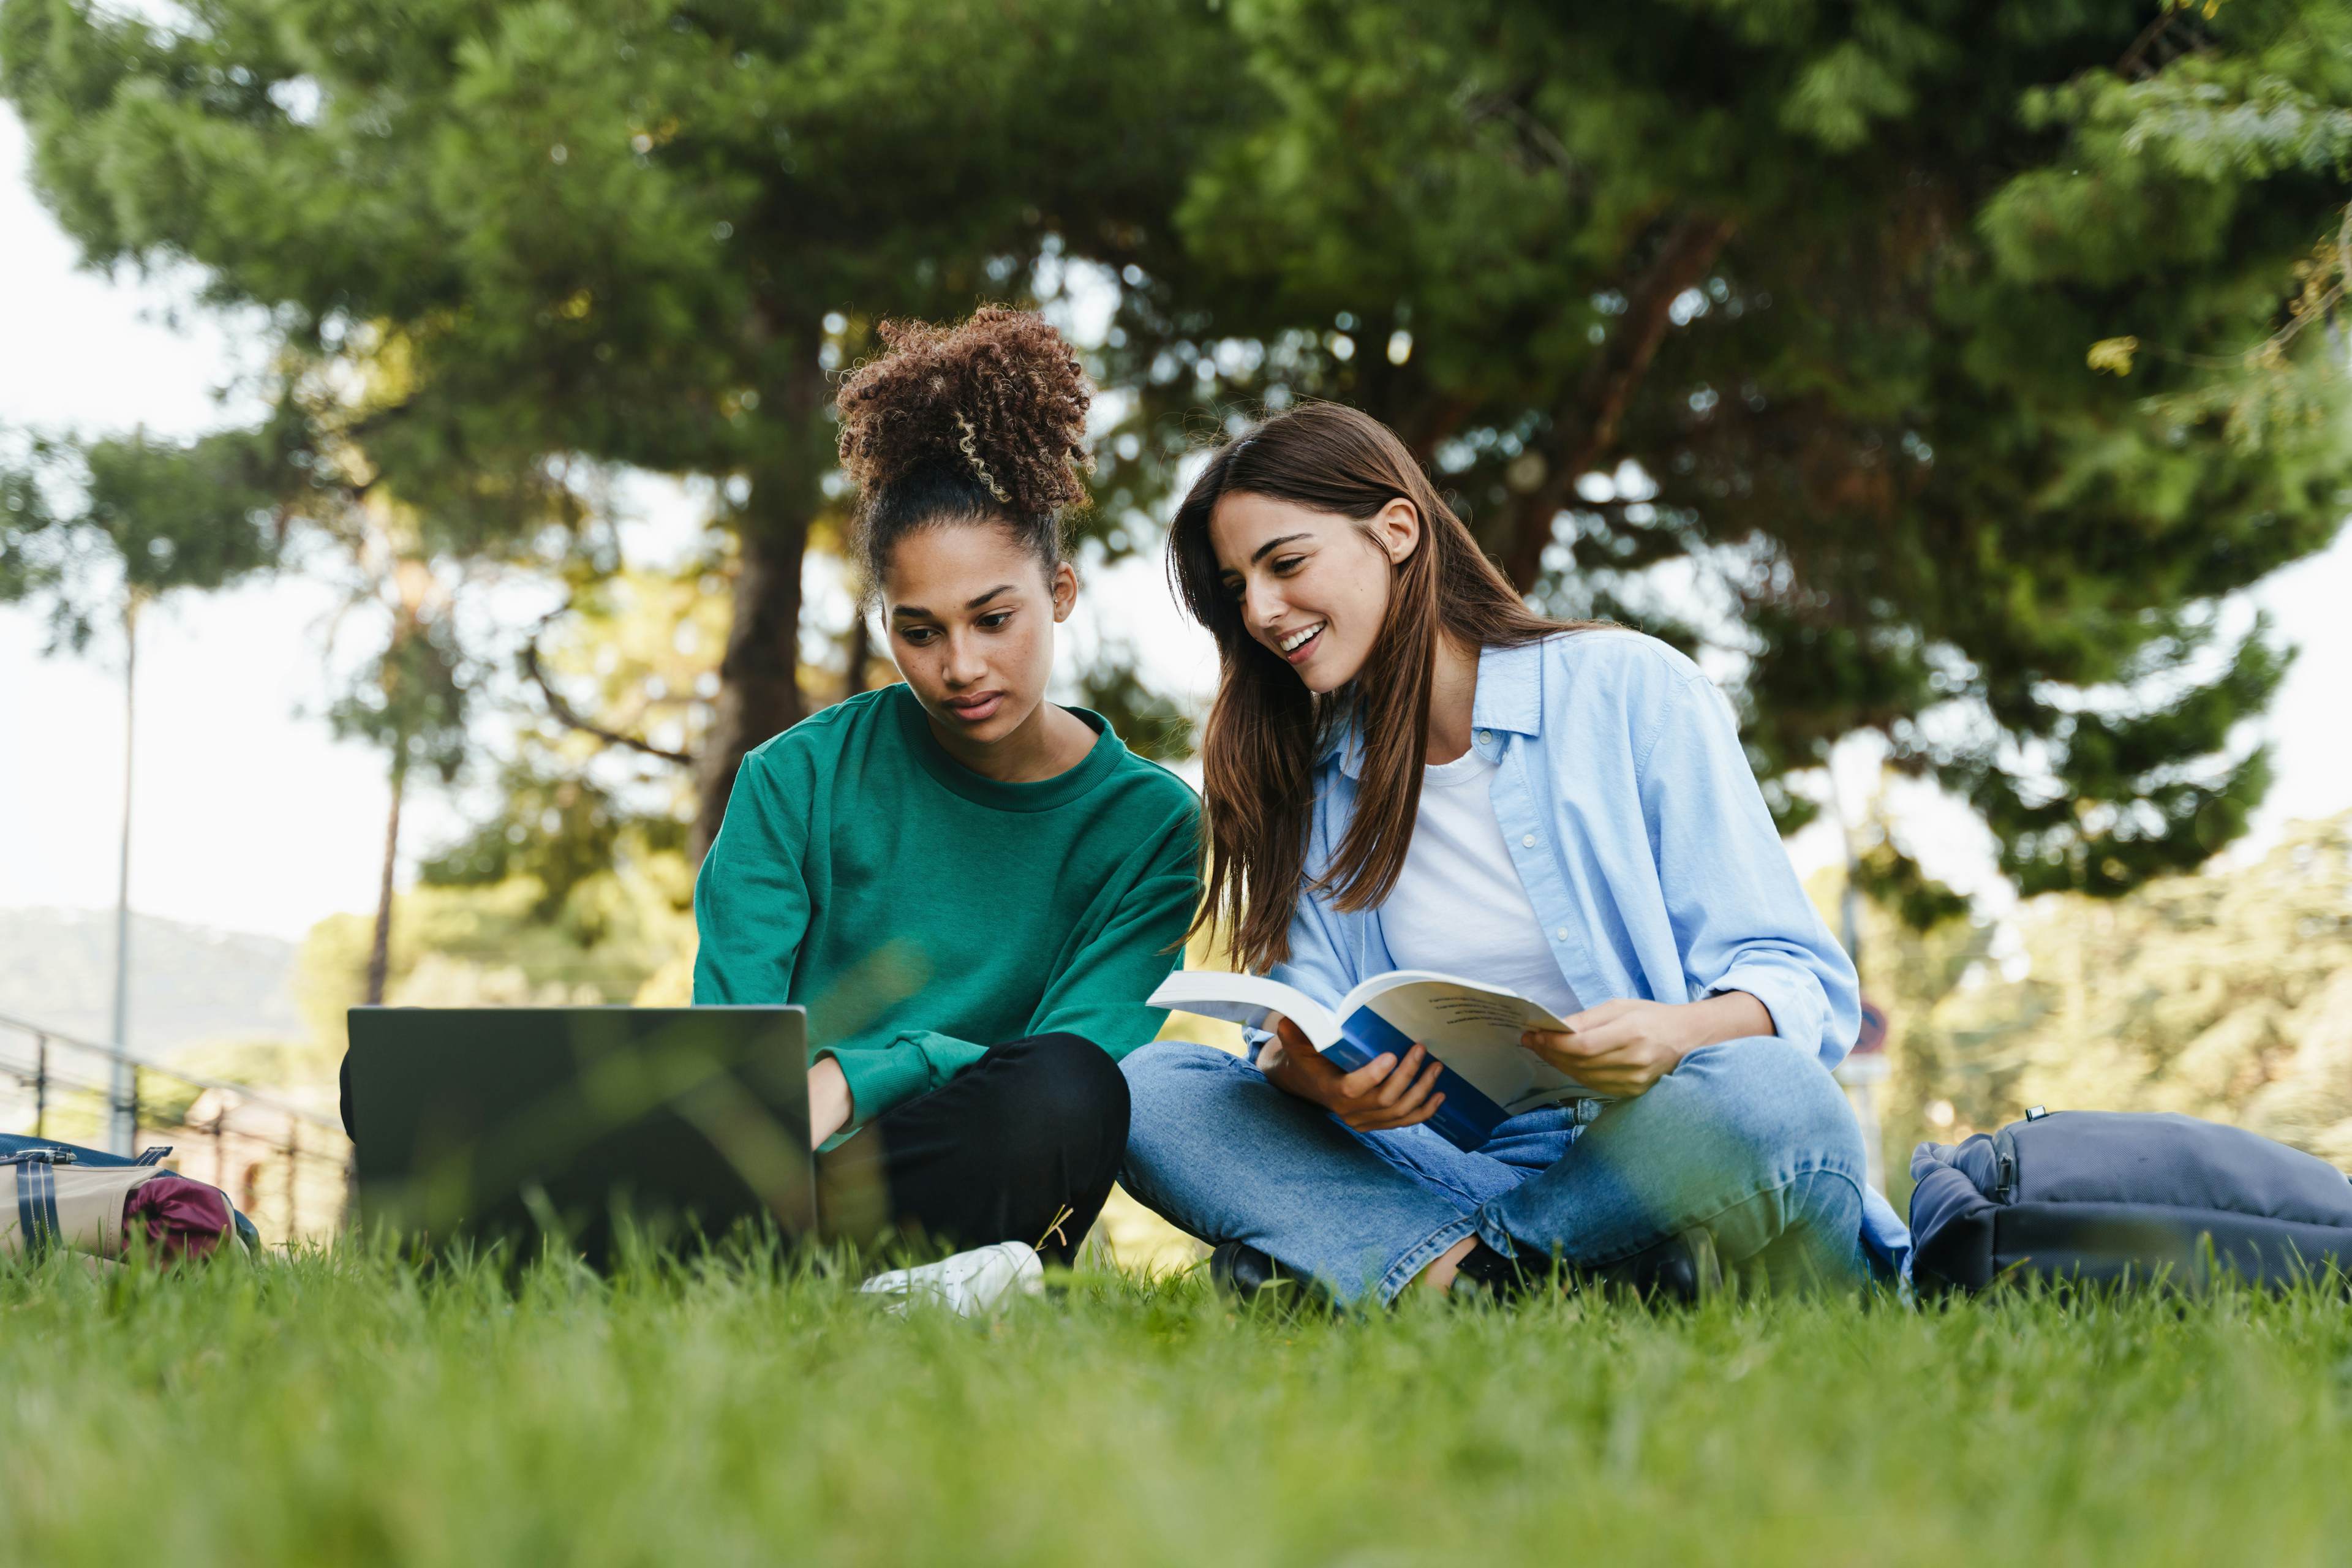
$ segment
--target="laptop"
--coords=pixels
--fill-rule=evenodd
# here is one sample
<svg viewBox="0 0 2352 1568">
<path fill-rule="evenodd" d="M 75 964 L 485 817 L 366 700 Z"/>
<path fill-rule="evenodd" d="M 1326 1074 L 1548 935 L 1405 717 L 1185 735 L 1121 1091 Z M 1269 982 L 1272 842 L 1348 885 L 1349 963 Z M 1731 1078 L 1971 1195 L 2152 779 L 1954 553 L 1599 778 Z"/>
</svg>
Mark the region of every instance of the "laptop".
<svg viewBox="0 0 2352 1568">
<path fill-rule="evenodd" d="M 625 1224 L 666 1245 L 719 1237 L 740 1224 L 772 1225 L 790 1238 L 815 1232 L 814 1161 L 808 1142 L 806 1015 L 799 1006 L 421 1008 L 367 1006 L 350 1009 L 347 1074 L 361 1222 L 440 1247 L 457 1241 L 513 1240 L 530 1247 L 549 1232 L 593 1264 L 606 1261 Z"/>
</svg>

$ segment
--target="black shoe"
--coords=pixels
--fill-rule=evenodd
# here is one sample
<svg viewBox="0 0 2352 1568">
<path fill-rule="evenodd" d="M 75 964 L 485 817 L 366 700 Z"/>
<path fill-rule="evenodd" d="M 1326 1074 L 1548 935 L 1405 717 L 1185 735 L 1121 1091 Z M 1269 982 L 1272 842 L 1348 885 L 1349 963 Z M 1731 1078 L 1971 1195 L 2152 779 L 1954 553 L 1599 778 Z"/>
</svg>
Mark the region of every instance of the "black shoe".
<svg viewBox="0 0 2352 1568">
<path fill-rule="evenodd" d="M 1523 1270 L 1516 1260 L 1507 1258 L 1479 1239 L 1457 1263 L 1455 1275 L 1447 1290 L 1450 1295 L 1475 1298 L 1482 1296 L 1496 1302 L 1505 1302 L 1529 1293 L 1541 1282 L 1549 1282 L 1550 1271 L 1548 1268 L 1536 1276 Z"/>
<path fill-rule="evenodd" d="M 1229 1242 L 1213 1248 L 1209 1260 L 1212 1281 L 1221 1293 L 1246 1304 L 1273 1304 L 1328 1306 L 1328 1299 L 1313 1281 L 1291 1272 L 1263 1251 L 1242 1242 Z"/>
<path fill-rule="evenodd" d="M 1724 1280 L 1710 1231 L 1695 1226 L 1605 1268 L 1555 1268 L 1548 1258 L 1529 1264 L 1505 1257 L 1480 1239 L 1459 1262 L 1451 1292 L 1507 1301 L 1547 1291 L 1596 1288 L 1626 1290 L 1643 1300 L 1692 1304 L 1721 1293 Z"/>
<path fill-rule="evenodd" d="M 1586 1277 L 1596 1283 L 1627 1289 L 1645 1300 L 1693 1305 L 1723 1292 L 1723 1272 L 1709 1230 L 1695 1226 L 1605 1268 L 1590 1271 Z"/>
</svg>

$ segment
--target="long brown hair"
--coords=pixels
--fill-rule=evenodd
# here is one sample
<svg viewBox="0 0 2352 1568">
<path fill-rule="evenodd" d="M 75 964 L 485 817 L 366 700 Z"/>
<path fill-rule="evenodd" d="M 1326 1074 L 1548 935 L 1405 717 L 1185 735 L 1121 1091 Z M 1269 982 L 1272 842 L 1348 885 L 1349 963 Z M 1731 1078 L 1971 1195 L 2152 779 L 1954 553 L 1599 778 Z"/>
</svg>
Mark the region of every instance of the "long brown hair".
<svg viewBox="0 0 2352 1568">
<path fill-rule="evenodd" d="M 1259 972 L 1288 957 L 1287 930 L 1297 900 L 1306 893 L 1329 893 L 1339 909 L 1357 911 L 1382 902 L 1401 875 L 1417 816 L 1439 636 L 1469 649 L 1525 644 L 1592 623 L 1562 623 L 1532 613 L 1444 500 L 1404 444 L 1379 420 L 1343 405 L 1309 402 L 1270 417 L 1215 452 L 1179 508 L 1169 537 L 1170 573 L 1177 597 L 1217 640 L 1222 675 L 1203 740 L 1206 895 L 1193 930 L 1224 921 L 1239 966 Z M 1234 493 L 1252 494 L 1366 523 L 1399 497 L 1411 502 L 1422 517 L 1421 542 L 1397 567 L 1385 622 L 1361 671 L 1346 686 L 1318 700 L 1282 660 L 1248 633 L 1240 604 L 1225 590 L 1209 530 L 1218 501 Z M 1316 757 L 1350 721 L 1360 726 L 1362 762 L 1356 808 L 1328 868 L 1303 888 Z"/>
</svg>

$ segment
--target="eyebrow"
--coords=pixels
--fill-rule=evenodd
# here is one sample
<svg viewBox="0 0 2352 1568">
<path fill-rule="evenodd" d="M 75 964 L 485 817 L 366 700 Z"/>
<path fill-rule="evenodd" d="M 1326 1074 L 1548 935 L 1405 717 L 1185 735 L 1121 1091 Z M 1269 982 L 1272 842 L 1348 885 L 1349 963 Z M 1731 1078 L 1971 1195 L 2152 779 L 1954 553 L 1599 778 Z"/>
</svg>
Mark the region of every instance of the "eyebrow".
<svg viewBox="0 0 2352 1568">
<path fill-rule="evenodd" d="M 1262 544 L 1250 557 L 1250 563 L 1255 564 L 1265 558 L 1268 553 L 1283 544 L 1313 538 L 1312 533 L 1297 532 L 1275 538 Z"/>
<path fill-rule="evenodd" d="M 1001 584 L 966 602 L 963 607 L 966 611 L 978 609 L 999 595 L 1014 590 L 1015 584 Z M 900 605 L 893 608 L 893 619 L 914 618 L 938 619 L 933 613 L 921 606 Z"/>
</svg>

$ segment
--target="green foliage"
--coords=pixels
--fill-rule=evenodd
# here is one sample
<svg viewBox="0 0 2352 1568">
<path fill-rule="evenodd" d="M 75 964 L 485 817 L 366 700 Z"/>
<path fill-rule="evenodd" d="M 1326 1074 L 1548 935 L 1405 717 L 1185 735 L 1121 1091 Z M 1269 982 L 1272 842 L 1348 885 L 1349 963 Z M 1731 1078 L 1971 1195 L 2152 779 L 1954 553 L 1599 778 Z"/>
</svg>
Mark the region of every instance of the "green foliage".
<svg viewBox="0 0 2352 1568">
<path fill-rule="evenodd" d="M 2221 605 L 2337 532 L 2352 469 L 2341 335 L 2352 15 L 2334 0 L 1937 3 L 1688 0 L 1571 13 L 1528 0 L 1019 1 L 814 0 L 782 7 L 421 3 L 391 16 L 348 0 L 210 0 L 162 24 L 79 0 L 0 0 L 0 85 L 32 128 L 37 183 L 94 264 L 193 260 L 216 299 L 266 305 L 320 419 L 419 520 L 421 555 L 509 552 L 543 536 L 609 571 L 576 471 L 582 458 L 719 479 L 736 605 L 717 700 L 698 697 L 698 834 L 714 827 L 734 754 L 801 715 L 801 552 L 835 527 L 825 377 L 868 349 L 880 314 L 951 315 L 1087 260 L 1118 269 L 1120 305 L 1097 363 L 1128 411 L 1104 445 L 1093 536 L 1108 554 L 1139 548 L 1208 410 L 1330 395 L 1366 405 L 1431 460 L 1495 552 L 1542 602 L 1735 655 L 1750 747 L 1784 826 L 1811 809 L 1801 776 L 1857 729 L 1982 812 L 2020 888 L 2112 895 L 2197 862 L 2240 833 L 2268 772 L 2231 734 L 2274 690 L 2284 658 L 2264 635 L 2224 637 Z M 1103 700 L 1144 701 L 1108 674 Z"/>
<path fill-rule="evenodd" d="M 1079 704 L 1102 714 L 1130 748 L 1141 755 L 1165 763 L 1191 755 L 1194 749 L 1194 726 L 1192 718 L 1177 703 L 1148 688 L 1136 670 L 1132 649 L 1105 649 L 1079 674 Z"/>
<path fill-rule="evenodd" d="M 2352 1322 L 2331 1299 L 1995 1302 L 1939 1311 L 1759 1305 L 1662 1316 L 1584 1303 L 1507 1312 L 1418 1310 L 1335 1324 L 1235 1315 L 1193 1279 L 1149 1288 L 1118 1275 L 1089 1274 L 992 1323 L 880 1317 L 841 1279 L 807 1279 L 759 1258 L 699 1268 L 636 1267 L 608 1282 L 550 1263 L 509 1284 L 488 1266 L 415 1271 L 345 1251 L 276 1263 L 89 1279 L 57 1266 L 0 1283 L 10 1322 L 0 1373 L 43 1435 L 19 1446 L 0 1524 L 25 1561 L 77 1568 L 151 1555 L 165 1517 L 174 1561 L 248 1565 L 605 1562 L 1086 1564 L 1402 1563 L 1556 1561 L 1564 1538 L 1613 1563 L 1820 1563 L 1942 1564 L 1959 1559 L 2122 1564 L 2333 1561 L 2352 1521 L 2344 1488 Z"/>
<path fill-rule="evenodd" d="M 718 689 L 717 663 L 726 636 L 725 607 L 717 573 L 691 568 L 676 574 L 630 571 L 582 575 L 566 605 L 539 623 L 518 665 L 525 682 L 544 683 L 544 692 L 526 689 L 511 746 L 491 781 L 493 804 L 469 835 L 424 859 L 418 876 L 429 887 L 483 887 L 526 876 L 540 888 L 536 917 L 554 921 L 576 888 L 631 859 L 686 851 L 692 798 L 674 762 L 605 741 L 618 736 L 674 756 L 700 741 L 706 697 Z M 601 733 L 593 736 L 549 712 L 555 705 Z M 622 762 L 631 756 L 645 763 L 633 773 Z"/>
<path fill-rule="evenodd" d="M 427 621 L 396 613 L 394 631 L 384 649 L 361 672 L 352 689 L 328 710 L 329 723 L 338 736 L 362 739 L 390 752 L 396 775 L 417 764 L 430 767 L 445 783 L 454 780 L 466 759 L 467 694 L 461 655 L 446 618 Z"/>
<path fill-rule="evenodd" d="M 2020 950 L 2002 963 L 1992 958 L 1990 931 L 1962 922 L 1915 938 L 1882 916 L 1865 941 L 1873 990 L 1892 1004 L 1896 1105 L 1946 1109 L 1893 1132 L 1891 1145 L 1916 1132 L 1941 1138 L 2011 1121 L 2028 1107 L 2173 1110 L 2249 1126 L 2340 1162 L 2352 1161 L 2352 816 L 2297 825 L 2259 863 L 2155 879 L 2113 901 L 2056 895 L 2025 906 L 2014 919 Z"/>
<path fill-rule="evenodd" d="M 34 599 L 48 604 L 56 642 L 76 649 L 87 645 L 101 605 L 119 608 L 126 593 L 141 600 L 177 588 L 215 589 L 273 564 L 304 507 L 332 503 L 331 488 L 320 483 L 306 426 L 290 409 L 285 408 L 255 430 L 224 432 L 185 443 L 132 436 L 87 440 L 35 434 L 18 438 L 13 458 L 0 451 L 0 603 Z"/>
<path fill-rule="evenodd" d="M 672 572 L 639 570 L 574 574 L 567 603 L 535 628 L 528 662 L 520 668 L 526 679 L 545 681 L 560 701 L 606 731 L 674 755 L 698 752 L 707 742 L 710 700 L 720 689 L 719 668 L 730 631 L 726 577 L 719 563 L 696 562 Z M 583 760 L 583 734 L 546 717 L 553 703 L 525 700 L 539 719 L 531 734 L 545 748 L 567 747 L 572 761 Z"/>
<path fill-rule="evenodd" d="M 1878 843 L 1854 858 L 1853 867 L 1855 886 L 1866 899 L 1891 911 L 1911 931 L 1924 932 L 1969 914 L 1969 901 L 1947 885 L 1927 875 L 1917 862 L 1888 838 L 1883 837 Z"/>
<path fill-rule="evenodd" d="M 674 816 L 635 812 L 584 773 L 561 773 L 531 759 L 509 763 L 499 780 L 496 813 L 457 844 L 425 860 L 418 869 L 420 882 L 434 887 L 487 887 L 520 877 L 531 879 L 541 889 L 532 911 L 539 920 L 553 920 L 579 886 L 610 870 L 626 852 L 683 853 L 686 826 Z"/>
<path fill-rule="evenodd" d="M 426 884 L 396 897 L 385 997 L 390 1005 L 441 1005 L 618 1004 L 636 1000 L 651 980 L 689 970 L 695 947 L 691 867 L 678 851 L 654 849 L 625 834 L 610 861 L 573 882 L 551 910 L 546 885 L 522 868 L 497 882 Z M 323 920 L 307 935 L 297 958 L 296 996 L 313 1038 L 341 1048 L 345 1009 L 363 1000 L 373 917 L 346 913 Z"/>
<path fill-rule="evenodd" d="M 1118 374 L 1145 389 L 1136 431 L 1172 457 L 1181 411 L 1206 403 L 1339 396 L 1378 413 L 1430 458 L 1501 560 L 1559 611 L 1610 616 L 1738 656 L 1751 751 L 1786 826 L 1807 810 L 1787 781 L 1853 730 L 1879 731 L 1906 771 L 1935 778 L 1983 812 L 2021 888 L 2114 894 L 2199 860 L 2240 833 L 2269 775 L 2231 732 L 2269 700 L 2282 664 L 2261 633 L 2231 644 L 2216 631 L 2219 603 L 2336 535 L 2352 477 L 2345 371 L 2311 326 L 2337 321 L 2352 15 L 2332 0 L 2232 0 L 2212 13 L 2131 3 L 1824 5 L 1704 0 L 1570 13 L 1515 0 L 1446 5 L 1263 0 L 1233 7 L 1236 38 L 1273 108 L 1204 154 L 1182 210 L 1185 267 L 1129 294 Z M 2094 345 L 2137 337 L 2139 356 L 2126 378 L 2085 363 Z M 1663 563 L 1697 592 L 1659 587 Z"/>
<path fill-rule="evenodd" d="M 866 346 L 879 314 L 957 315 L 985 296 L 1019 295 L 1048 245 L 1127 263 L 1163 234 L 1196 135 L 1229 111 L 1228 72 L 1202 47 L 1207 15 L 1194 0 L 1034 0 L 1015 16 L 962 0 L 819 0 L 785 6 L 662 0 L 565 6 L 427 0 L 389 13 L 358 0 L 209 0 L 163 23 L 80 0 L 9 0 L 0 10 L 0 84 L 32 130 L 35 182 L 93 265 L 193 260 L 215 300 L 257 302 L 331 407 L 321 417 L 366 455 L 373 479 L 418 511 L 423 554 L 499 552 L 553 524 L 578 531 L 585 508 L 568 472 L 583 458 L 727 480 L 721 520 L 741 542 L 738 627 L 703 826 L 712 829 L 735 754 L 796 719 L 800 558 L 812 527 L 835 510 L 820 487 L 833 467 L 827 374 Z"/>
</svg>

